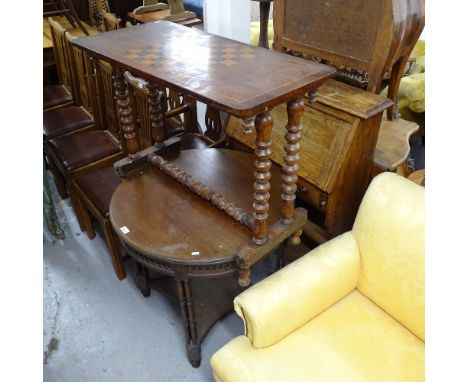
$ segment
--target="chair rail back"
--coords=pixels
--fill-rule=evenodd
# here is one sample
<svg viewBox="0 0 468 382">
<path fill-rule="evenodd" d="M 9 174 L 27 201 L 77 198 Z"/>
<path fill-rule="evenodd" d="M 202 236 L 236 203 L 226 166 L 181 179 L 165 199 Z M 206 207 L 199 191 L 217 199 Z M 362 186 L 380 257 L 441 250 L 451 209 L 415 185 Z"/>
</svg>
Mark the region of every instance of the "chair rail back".
<svg viewBox="0 0 468 382">
<path fill-rule="evenodd" d="M 70 70 L 66 44 L 65 40 L 65 36 L 66 30 L 56 21 L 53 18 L 49 17 L 48 22 L 50 26 L 53 45 L 53 50 L 57 68 L 57 72 L 60 84 L 72 88 L 72 80 L 70 74 Z"/>
<path fill-rule="evenodd" d="M 110 131 L 115 138 L 120 141 L 122 137 L 121 129 L 114 98 L 113 70 L 110 64 L 102 60 L 98 60 L 96 63 L 96 82 L 102 126 L 109 131 Z"/>
<path fill-rule="evenodd" d="M 76 37 L 71 36 L 69 32 L 65 32 L 65 37 L 67 45 L 67 49 L 70 60 L 71 75 L 73 79 L 74 86 L 77 97 L 77 104 L 82 106 L 92 113 L 96 113 L 97 112 L 95 100 L 94 72 L 90 61 L 90 57 L 86 54 L 86 60 L 85 57 L 85 53 L 80 49 L 72 44 L 71 43 Z"/>
</svg>

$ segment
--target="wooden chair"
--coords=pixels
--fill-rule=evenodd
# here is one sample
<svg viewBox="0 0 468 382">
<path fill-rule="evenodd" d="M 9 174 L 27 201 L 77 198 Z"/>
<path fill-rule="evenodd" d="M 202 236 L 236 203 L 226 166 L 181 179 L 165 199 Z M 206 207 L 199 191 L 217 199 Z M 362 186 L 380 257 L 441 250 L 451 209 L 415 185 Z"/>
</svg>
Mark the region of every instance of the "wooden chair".
<svg viewBox="0 0 468 382">
<path fill-rule="evenodd" d="M 375 1 L 353 0 L 336 0 L 329 2 L 314 0 L 274 0 L 274 50 L 337 66 L 340 81 L 330 80 L 320 87 L 314 103 L 306 103 L 303 119 L 304 130 L 303 134 L 298 198 L 308 207 L 309 220 L 304 228 L 304 235 L 316 243 L 321 243 L 351 228 L 357 210 L 374 170 L 373 158 L 381 127 L 383 111 L 389 110 L 383 124 L 398 123 L 397 132 L 401 129 L 401 122 L 395 118 L 391 100 L 375 95 L 380 92 L 385 73 L 391 73 L 389 98 L 395 94 L 406 60 L 424 25 L 423 1 L 409 0 L 407 8 L 405 0 L 383 0 Z M 227 131 L 233 138 L 230 143 L 232 147 L 243 149 L 254 149 L 256 136 L 248 127 L 248 123 L 231 117 L 228 122 Z M 274 142 L 281 142 L 283 124 L 287 119 L 285 107 L 278 107 L 272 111 L 274 123 L 272 134 Z M 279 166 L 283 163 L 281 145 L 273 146 L 272 158 Z M 366 91 L 359 89 L 363 83 Z M 415 124 L 410 124 L 408 128 L 413 129 Z"/>
<path fill-rule="evenodd" d="M 79 18 L 74 7 L 72 0 L 49 0 L 47 1 L 43 0 L 43 6 L 44 10 L 43 15 L 45 17 L 61 15 L 65 15 L 74 28 L 76 23 L 85 35 L 90 35 L 86 29 Z"/>
<path fill-rule="evenodd" d="M 105 31 L 110 31 L 120 29 L 122 26 L 122 21 L 119 17 L 118 19 L 114 14 L 111 13 L 105 12 L 103 14 L 103 19 L 104 27 Z"/>
<path fill-rule="evenodd" d="M 154 88 L 150 91 L 147 82 L 126 72 L 125 79 L 131 90 L 133 101 L 134 116 L 138 123 L 138 141 L 141 149 L 150 148 L 155 142 L 154 130 L 151 122 L 150 103 L 155 97 L 161 103 L 166 115 L 163 122 L 166 134 L 165 139 L 179 135 L 181 140 L 176 150 L 170 150 L 166 153 L 166 157 L 174 157 L 179 150 L 213 147 L 223 142 L 222 128 L 219 113 L 210 108 L 206 115 L 207 127 L 205 135 L 196 132 L 192 133 L 189 121 L 193 122 L 196 117 L 192 112 L 196 108 L 184 107 L 180 95 L 173 90 L 164 89 L 164 92 Z M 115 171 L 113 165 L 115 158 L 106 161 L 102 161 L 99 165 L 78 170 L 73 181 L 73 188 L 82 212 L 83 224 L 90 240 L 95 237 L 95 231 L 91 220 L 93 216 L 103 229 L 116 276 L 120 281 L 126 277 L 126 273 L 124 263 L 127 257 L 122 256 L 119 241 L 112 227 L 109 217 L 109 208 L 111 197 L 121 180 Z M 98 62 L 97 79 L 101 109 L 107 111 L 102 115 L 107 124 L 115 123 L 116 119 L 115 105 L 113 100 L 112 81 L 112 69 L 108 63 L 102 61 Z M 181 113 L 183 113 L 186 130 L 174 120 Z M 167 93 L 172 94 L 168 98 Z"/>
<path fill-rule="evenodd" d="M 70 194 L 81 229 L 85 230 L 82 214 L 81 204 L 73 192 L 72 181 L 75 173 L 84 168 L 91 168 L 98 165 L 102 162 L 118 160 L 122 155 L 122 151 L 119 140 L 120 134 L 118 125 L 102 125 L 102 121 L 95 80 L 95 73 L 89 56 L 70 44 L 69 50 L 72 64 L 76 78 L 76 83 L 80 84 L 77 90 L 83 99 L 87 100 L 90 104 L 92 109 L 96 128 L 79 134 L 71 134 L 48 140 L 45 145 L 45 150 L 49 161 L 49 165 L 54 175 L 54 179 L 60 194 L 63 197 Z"/>
<path fill-rule="evenodd" d="M 49 140 L 56 138 L 95 129 L 95 125 L 93 117 L 91 113 L 92 109 L 91 100 L 83 89 L 86 79 L 81 79 L 76 76 L 75 70 L 72 66 L 70 52 L 66 36 L 67 32 L 59 23 L 49 18 L 49 21 L 54 38 L 55 48 L 57 51 L 57 64 L 61 80 L 65 83 L 69 84 L 75 105 L 65 105 L 61 107 L 50 108 L 43 113 L 43 133 L 44 151 L 47 157 L 46 147 Z M 60 174 L 55 166 L 48 160 L 49 167 L 53 173 L 57 188 L 62 198 L 66 198 L 68 195 Z"/>
<path fill-rule="evenodd" d="M 110 8 L 107 0 L 89 0 L 90 12 L 91 20 L 98 30 L 102 32 L 105 31 L 104 26 L 104 13 L 110 13 Z"/>
<path fill-rule="evenodd" d="M 51 85 L 43 87 L 43 110 L 45 111 L 60 107 L 71 105 L 74 103 L 73 99 L 71 85 L 71 80 L 69 76 L 68 61 L 65 52 L 64 37 L 65 29 L 59 24 L 51 18 L 48 18 L 48 22 L 50 26 L 53 45 L 54 58 L 56 65 L 59 82 L 59 85 Z"/>
</svg>

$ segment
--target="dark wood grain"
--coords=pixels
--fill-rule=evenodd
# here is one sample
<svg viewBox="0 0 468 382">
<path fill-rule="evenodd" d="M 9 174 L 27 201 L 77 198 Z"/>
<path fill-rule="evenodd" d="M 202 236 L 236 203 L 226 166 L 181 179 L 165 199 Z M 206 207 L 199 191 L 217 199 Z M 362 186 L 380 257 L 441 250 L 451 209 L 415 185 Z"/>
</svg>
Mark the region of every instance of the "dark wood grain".
<svg viewBox="0 0 468 382">
<path fill-rule="evenodd" d="M 251 117 L 265 111 L 269 107 L 278 105 L 294 97 L 299 97 L 320 85 L 322 81 L 332 76 L 336 70 L 330 67 L 258 48 L 191 28 L 187 28 L 167 21 L 161 21 L 142 25 L 137 28 L 126 28 L 109 33 L 77 39 L 73 43 L 94 55 L 101 57 L 138 75 L 162 83 L 167 83 L 182 93 L 191 95 L 196 99 L 215 106 L 239 117 Z M 265 78 L 264 72 L 275 74 Z"/>
<path fill-rule="evenodd" d="M 233 261 L 235 255 L 240 248 L 251 239 L 251 230 L 237 222 L 188 189 L 160 171 L 150 166 L 128 175 L 115 192 L 111 201 L 110 210 L 111 221 L 122 240 L 130 246 L 137 248 L 148 256 L 173 263 L 200 264 L 209 264 Z M 254 155 L 231 150 L 217 149 L 185 151 L 171 156 L 171 161 L 186 172 L 244 210 L 253 212 L 252 205 L 251 186 L 254 182 Z M 271 199 L 267 223 L 271 224 L 279 220 L 281 211 L 281 176 L 278 168 L 273 168 L 271 182 Z M 131 231 L 124 235 L 120 229 L 124 225 Z M 192 252 L 200 252 L 195 257 Z"/>
</svg>

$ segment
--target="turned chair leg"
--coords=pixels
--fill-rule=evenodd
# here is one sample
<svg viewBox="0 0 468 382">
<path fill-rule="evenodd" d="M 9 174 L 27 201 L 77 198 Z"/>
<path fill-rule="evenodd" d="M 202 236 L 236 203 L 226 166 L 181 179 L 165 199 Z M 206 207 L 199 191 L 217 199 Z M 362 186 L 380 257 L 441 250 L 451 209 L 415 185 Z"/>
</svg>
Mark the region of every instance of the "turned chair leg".
<svg viewBox="0 0 468 382">
<path fill-rule="evenodd" d="M 109 219 L 106 219 L 103 226 L 104 231 L 106 240 L 109 250 L 110 255 L 114 269 L 116 275 L 119 280 L 122 280 L 126 278 L 126 272 L 125 267 L 123 263 L 122 258 L 120 247 L 120 243 L 114 231 Z"/>
<path fill-rule="evenodd" d="M 71 183 L 68 188 L 72 206 L 75 212 L 77 219 L 81 231 L 87 231 L 84 219 L 84 212 L 83 212 L 85 209 L 81 201 L 81 200 L 73 189 Z"/>
<path fill-rule="evenodd" d="M 62 199 L 67 199 L 68 197 L 65 180 L 53 161 L 49 157 L 47 163 L 47 164 L 50 169 L 52 173 L 54 178 L 54 182 L 56 186 L 57 190 L 59 194 Z"/>
<path fill-rule="evenodd" d="M 73 190 L 71 190 L 72 197 L 72 201 L 74 205 L 79 211 L 80 215 L 79 222 L 81 228 L 82 226 L 82 231 L 86 231 L 87 235 L 90 240 L 94 239 L 96 235 L 94 227 L 92 223 L 91 215 L 86 207 L 83 202 L 80 196 L 74 187 L 76 186 L 72 183 Z M 77 214 L 78 218 L 78 211 Z"/>
</svg>

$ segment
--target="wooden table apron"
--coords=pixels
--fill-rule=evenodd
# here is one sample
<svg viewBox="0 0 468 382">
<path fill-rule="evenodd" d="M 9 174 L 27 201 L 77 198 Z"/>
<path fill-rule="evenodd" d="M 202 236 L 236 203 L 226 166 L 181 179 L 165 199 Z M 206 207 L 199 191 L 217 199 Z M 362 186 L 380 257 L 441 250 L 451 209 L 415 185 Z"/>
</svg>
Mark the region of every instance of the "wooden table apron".
<svg viewBox="0 0 468 382">
<path fill-rule="evenodd" d="M 248 45 L 165 21 L 161 21 L 74 40 L 73 44 L 83 49 L 93 57 L 109 61 L 115 70 L 114 81 L 117 105 L 130 162 L 142 156 L 135 137 L 136 128 L 131 116 L 128 88 L 123 78 L 124 70 L 148 80 L 150 113 L 157 145 L 164 145 L 162 130 L 162 110 L 158 96 L 158 86 L 169 87 L 196 100 L 206 103 L 243 119 L 254 117 L 257 134 L 257 149 L 254 154 L 249 154 L 255 164 L 254 179 L 254 213 L 244 223 L 251 229 L 252 241 L 239 250 L 248 253 L 241 262 L 235 255 L 210 261 L 183 260 L 161 256 L 153 251 L 147 252 L 130 243 L 114 223 L 114 227 L 128 251 L 139 264 L 137 282 L 144 295 L 149 295 L 150 288 L 157 283 L 150 278 L 148 269 L 175 279 L 174 293 L 178 299 L 184 325 L 188 357 L 193 366 L 199 366 L 201 357 L 200 344 L 208 330 L 223 314 L 232 309 L 232 299 L 241 289 L 235 281 L 235 270 L 240 274 L 239 283 L 248 283 L 250 266 L 290 236 L 294 242 L 299 240 L 301 224 L 305 224 L 306 214 L 294 206 L 301 132 L 300 120 L 304 106 L 302 98 L 306 93 L 315 91 L 322 82 L 334 75 L 335 70 L 327 66 Z M 280 204 L 281 217 L 274 225 L 267 226 L 270 193 L 270 153 L 272 120 L 269 109 L 286 102 L 288 103 L 288 124 L 286 128 L 285 162 L 281 171 L 282 186 L 275 184 L 281 191 Z M 211 284 L 221 283 L 220 288 L 205 286 L 208 279 Z M 125 179 L 114 194 L 113 200 L 124 183 Z M 158 283 L 165 284 L 167 280 L 163 279 Z M 249 253 L 256 253 L 249 259 Z"/>
</svg>

